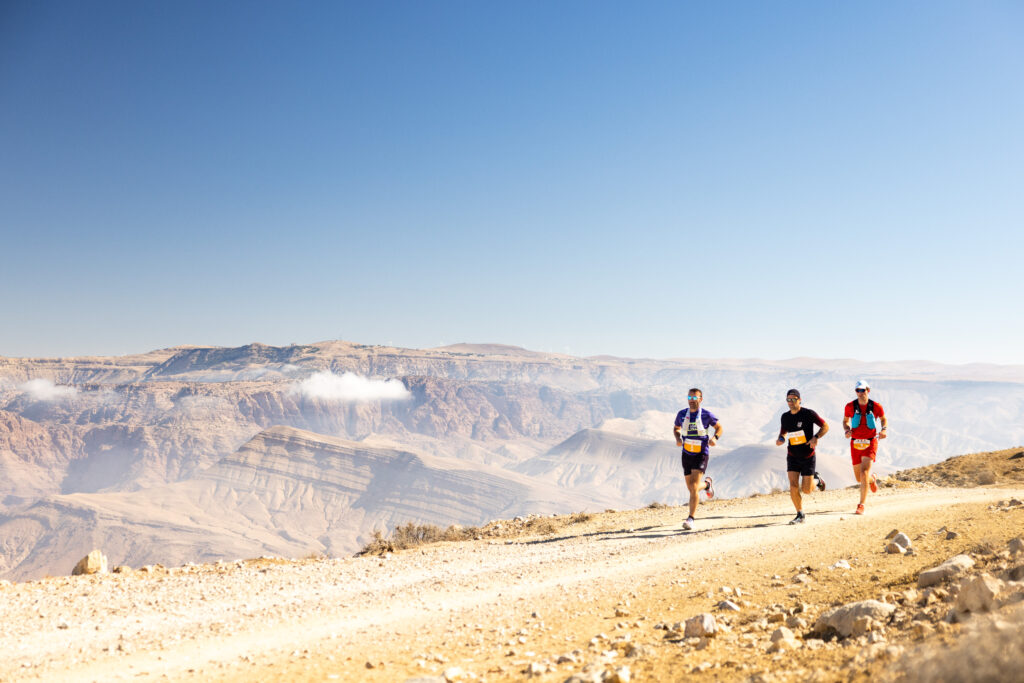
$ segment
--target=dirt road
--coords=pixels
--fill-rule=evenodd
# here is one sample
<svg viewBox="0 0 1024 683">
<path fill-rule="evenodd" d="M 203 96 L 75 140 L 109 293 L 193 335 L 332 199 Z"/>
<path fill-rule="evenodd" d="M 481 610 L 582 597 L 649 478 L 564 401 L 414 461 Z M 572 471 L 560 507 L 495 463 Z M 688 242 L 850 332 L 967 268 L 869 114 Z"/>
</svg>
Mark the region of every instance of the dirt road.
<svg viewBox="0 0 1024 683">
<path fill-rule="evenodd" d="M 628 667 L 632 680 L 666 680 L 703 671 L 709 678 L 743 680 L 760 672 L 815 671 L 826 677 L 841 670 L 851 655 L 835 643 L 791 653 L 782 668 L 776 655 L 766 654 L 762 635 L 748 636 L 768 614 L 795 607 L 809 618 L 832 604 L 881 596 L 911 583 L 920 570 L 983 544 L 1001 544 L 1024 529 L 1024 508 L 992 510 L 993 502 L 1024 495 L 1023 488 L 948 489 L 905 483 L 870 497 L 867 516 L 851 515 L 856 499 L 852 489 L 813 495 L 805 525 L 787 525 L 793 514 L 787 493 L 702 504 L 696 530 L 681 531 L 684 508 L 663 508 L 599 514 L 546 535 L 432 545 L 383 557 L 285 561 L 271 559 L 87 577 L 66 577 L 0 587 L 0 680 L 331 680 L 402 681 L 413 678 L 502 681 L 521 680 L 562 681 L 576 673 Z M 713 612 L 727 631 L 705 648 L 665 637 L 673 624 L 702 612 Z M 914 539 L 913 555 L 883 554 L 885 534 L 896 527 Z M 717 605 L 728 598 L 741 610 L 723 613 Z M 948 541 L 943 527 L 959 534 Z"/>
</svg>

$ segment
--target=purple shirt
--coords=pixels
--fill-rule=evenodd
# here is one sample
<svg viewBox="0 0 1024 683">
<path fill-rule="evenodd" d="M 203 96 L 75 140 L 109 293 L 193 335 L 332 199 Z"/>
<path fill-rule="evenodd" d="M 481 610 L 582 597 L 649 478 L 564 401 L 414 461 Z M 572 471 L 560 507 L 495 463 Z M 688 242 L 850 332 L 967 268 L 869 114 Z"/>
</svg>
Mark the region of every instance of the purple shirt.
<svg viewBox="0 0 1024 683">
<path fill-rule="evenodd" d="M 690 453 L 685 450 L 685 446 L 683 452 L 690 455 L 709 455 L 709 441 L 710 435 L 700 436 L 694 433 L 688 435 L 688 431 L 691 427 L 696 428 L 695 424 L 691 423 L 688 413 L 688 409 L 683 409 L 677 414 L 674 425 L 681 428 L 681 436 L 684 440 L 688 438 L 701 440 L 701 449 L 700 453 Z M 702 424 L 705 430 L 717 424 L 718 418 L 709 411 L 701 407 L 699 420 Z"/>
</svg>

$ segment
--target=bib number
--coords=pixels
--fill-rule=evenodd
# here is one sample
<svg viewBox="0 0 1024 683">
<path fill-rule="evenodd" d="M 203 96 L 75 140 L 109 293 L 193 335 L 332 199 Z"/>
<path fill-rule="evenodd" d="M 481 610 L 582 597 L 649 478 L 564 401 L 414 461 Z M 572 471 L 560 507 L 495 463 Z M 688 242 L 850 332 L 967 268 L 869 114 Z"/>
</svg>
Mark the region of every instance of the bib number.
<svg viewBox="0 0 1024 683">
<path fill-rule="evenodd" d="M 683 447 L 686 452 L 693 453 L 698 453 L 702 452 L 703 445 L 702 440 L 698 439 L 692 439 L 688 438 L 684 439 L 684 443 Z"/>
<path fill-rule="evenodd" d="M 805 434 L 802 430 L 797 432 L 793 432 L 787 433 L 786 437 L 788 441 L 789 445 L 801 445 L 807 443 L 807 439 Z"/>
<path fill-rule="evenodd" d="M 872 440 L 870 439 L 854 439 L 853 444 L 854 448 L 858 450 L 865 450 L 869 448 L 871 444 Z"/>
</svg>

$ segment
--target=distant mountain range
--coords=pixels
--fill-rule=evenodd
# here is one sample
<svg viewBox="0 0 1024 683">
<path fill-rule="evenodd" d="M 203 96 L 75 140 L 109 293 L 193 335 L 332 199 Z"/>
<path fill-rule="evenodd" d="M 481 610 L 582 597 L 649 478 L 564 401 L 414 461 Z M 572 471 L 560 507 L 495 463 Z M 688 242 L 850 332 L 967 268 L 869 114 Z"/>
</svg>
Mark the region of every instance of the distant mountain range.
<svg viewBox="0 0 1024 683">
<path fill-rule="evenodd" d="M 115 358 L 0 359 L 0 577 L 19 578 L 61 573 L 98 543 L 116 564 L 174 563 L 265 554 L 352 553 L 374 532 L 408 521 L 436 524 L 475 524 L 500 516 L 685 502 L 686 492 L 670 426 L 691 385 L 704 389 L 706 407 L 719 415 L 725 431 L 721 446 L 713 450 L 710 470 L 720 496 L 738 496 L 785 486 L 784 450 L 774 446 L 787 388 L 796 387 L 835 429 L 819 448 L 819 467 L 832 487 L 852 483 L 846 445 L 838 428 L 855 380 L 866 378 L 891 419 L 891 437 L 883 443 L 878 464 L 882 472 L 936 462 L 956 454 L 1024 444 L 1024 366 L 947 366 L 926 362 L 864 363 L 848 360 L 662 360 L 564 356 L 499 345 L 457 345 L 424 351 L 335 342 L 282 347 L 254 344 L 237 348 L 183 347 Z"/>
</svg>

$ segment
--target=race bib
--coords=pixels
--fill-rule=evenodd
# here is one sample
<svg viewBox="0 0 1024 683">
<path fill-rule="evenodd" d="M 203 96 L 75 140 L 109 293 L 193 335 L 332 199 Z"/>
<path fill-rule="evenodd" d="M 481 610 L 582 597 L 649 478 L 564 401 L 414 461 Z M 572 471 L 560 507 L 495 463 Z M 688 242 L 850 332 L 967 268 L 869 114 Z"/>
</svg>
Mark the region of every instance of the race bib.
<svg viewBox="0 0 1024 683">
<path fill-rule="evenodd" d="M 700 439 L 692 439 L 688 438 L 684 439 L 684 443 L 683 447 L 685 451 L 692 453 L 698 453 L 702 452 L 702 448 L 703 444 Z"/>
<path fill-rule="evenodd" d="M 853 447 L 858 450 L 865 450 L 869 448 L 871 444 L 872 440 L 870 439 L 853 439 Z"/>
<path fill-rule="evenodd" d="M 802 430 L 797 432 L 793 432 L 787 433 L 786 437 L 790 445 L 799 445 L 807 443 L 807 439 L 805 434 Z"/>
</svg>

